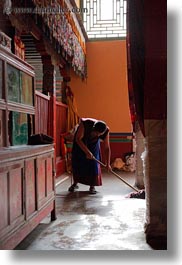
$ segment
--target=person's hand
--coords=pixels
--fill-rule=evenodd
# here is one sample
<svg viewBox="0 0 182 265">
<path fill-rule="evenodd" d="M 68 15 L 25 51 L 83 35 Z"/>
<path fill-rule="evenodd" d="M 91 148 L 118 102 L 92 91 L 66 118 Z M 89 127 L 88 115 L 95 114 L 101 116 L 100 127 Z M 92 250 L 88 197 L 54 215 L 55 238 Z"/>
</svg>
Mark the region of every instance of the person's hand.
<svg viewBox="0 0 182 265">
<path fill-rule="evenodd" d="M 89 151 L 86 155 L 86 158 L 89 159 L 93 159 L 94 157 L 92 153 L 90 152 Z"/>
<path fill-rule="evenodd" d="M 110 165 L 109 163 L 107 166 L 106 164 L 106 168 L 108 172 L 112 170 L 112 169 Z"/>
</svg>

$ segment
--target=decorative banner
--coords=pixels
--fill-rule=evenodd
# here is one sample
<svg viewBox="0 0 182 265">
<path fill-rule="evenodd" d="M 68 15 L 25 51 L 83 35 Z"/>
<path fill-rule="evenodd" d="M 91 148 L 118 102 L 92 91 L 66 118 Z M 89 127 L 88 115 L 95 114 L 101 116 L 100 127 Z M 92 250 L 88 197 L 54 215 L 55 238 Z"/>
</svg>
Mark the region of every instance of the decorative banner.
<svg viewBox="0 0 182 265">
<path fill-rule="evenodd" d="M 141 131 L 145 136 L 144 127 L 144 91 L 145 69 L 145 54 L 144 31 L 144 20 L 143 11 L 144 6 L 142 0 L 133 0 L 127 2 L 127 45 L 128 67 L 128 77 L 129 99 L 131 117 L 133 125 L 135 132 L 135 126 L 134 126 L 136 119 L 140 126 Z"/>
<path fill-rule="evenodd" d="M 80 117 L 79 116 L 76 104 L 75 98 L 73 93 L 70 87 L 68 86 L 66 86 L 66 97 L 68 108 L 68 118 L 67 131 L 69 131 L 73 129 L 74 129 L 74 128 L 79 122 Z"/>
<path fill-rule="evenodd" d="M 86 77 L 86 55 L 85 42 L 81 36 L 72 16 L 70 11 L 67 6 L 64 0 L 51 0 L 53 1 L 46 0 L 42 1 L 38 0 L 32 0 L 36 6 L 37 10 L 42 11 L 37 13 L 42 17 L 45 24 L 48 28 L 50 33 L 50 40 L 55 39 L 61 47 L 56 47 L 58 54 L 62 49 L 62 55 L 67 61 L 71 61 L 72 66 L 75 72 L 82 77 Z M 47 28 L 43 27 L 44 32 L 47 33 Z"/>
</svg>

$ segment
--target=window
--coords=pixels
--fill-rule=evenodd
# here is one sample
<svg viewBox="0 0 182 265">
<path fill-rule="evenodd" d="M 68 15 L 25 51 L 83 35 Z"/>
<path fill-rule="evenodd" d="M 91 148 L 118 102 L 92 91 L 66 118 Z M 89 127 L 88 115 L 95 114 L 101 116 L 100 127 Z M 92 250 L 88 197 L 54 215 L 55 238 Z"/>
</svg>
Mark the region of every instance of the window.
<svg viewBox="0 0 182 265">
<path fill-rule="evenodd" d="M 21 74 L 20 76 L 21 84 L 20 88 L 21 88 L 20 92 L 21 94 L 21 103 L 29 105 L 33 105 L 33 78 L 25 73 L 21 71 L 20 74 Z"/>
<path fill-rule="evenodd" d="M 126 37 L 126 6 L 127 0 L 83 0 L 82 5 L 83 3 L 83 8 L 87 8 L 85 9 L 88 11 L 83 13 L 83 20 L 86 31 L 89 39 L 102 38 L 102 39 L 113 38 L 117 38 Z"/>
<path fill-rule="evenodd" d="M 12 66 L 11 65 L 7 64 L 7 77 L 8 93 L 8 100 L 16 102 L 20 102 L 20 71 Z"/>
<path fill-rule="evenodd" d="M 8 130 L 9 140 L 9 144 L 12 146 L 18 145 L 22 145 L 27 144 L 28 140 L 29 134 L 33 134 L 33 123 L 32 125 L 33 116 L 29 114 L 14 111 L 10 111 L 8 117 L 8 124 L 9 132 Z"/>
<path fill-rule="evenodd" d="M 7 64 L 7 74 L 8 94 L 8 100 L 25 104 L 32 105 L 33 101 L 31 100 L 33 99 L 32 94 L 32 77 L 23 72 L 16 68 L 11 65 Z"/>
<path fill-rule="evenodd" d="M 32 69 L 27 64 L 19 61 L 17 63 L 15 58 L 11 58 L 11 54 L 4 56 L 0 49 L 0 147 L 6 147 L 10 146 L 23 145 L 28 143 L 28 137 L 34 133 L 34 117 L 35 113 L 34 100 L 34 73 Z"/>
<path fill-rule="evenodd" d="M 5 145 L 5 132 L 4 127 L 5 115 L 5 111 L 4 110 L 0 110 L 0 147 L 4 147 Z"/>
</svg>

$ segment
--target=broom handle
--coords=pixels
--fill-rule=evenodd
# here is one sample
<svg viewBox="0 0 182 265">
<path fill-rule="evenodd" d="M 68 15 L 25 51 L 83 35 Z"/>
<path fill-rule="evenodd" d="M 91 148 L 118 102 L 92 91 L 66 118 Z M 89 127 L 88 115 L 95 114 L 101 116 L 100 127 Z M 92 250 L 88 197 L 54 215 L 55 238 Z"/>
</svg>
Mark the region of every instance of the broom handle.
<svg viewBox="0 0 182 265">
<path fill-rule="evenodd" d="M 113 174 L 127 185 L 131 188 L 137 192 L 138 192 L 140 191 L 131 185 L 126 181 L 122 178 L 116 173 L 112 170 L 109 171 Z M 93 159 L 103 166 L 106 167 L 106 165 L 99 160 L 97 159 L 93 156 Z"/>
</svg>

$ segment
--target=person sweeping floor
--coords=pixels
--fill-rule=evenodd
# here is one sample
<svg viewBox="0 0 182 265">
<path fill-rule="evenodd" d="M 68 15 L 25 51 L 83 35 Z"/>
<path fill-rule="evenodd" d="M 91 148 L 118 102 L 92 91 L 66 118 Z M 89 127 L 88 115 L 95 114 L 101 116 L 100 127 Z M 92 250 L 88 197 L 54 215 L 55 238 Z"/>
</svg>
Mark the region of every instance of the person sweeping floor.
<svg viewBox="0 0 182 265">
<path fill-rule="evenodd" d="M 90 186 L 89 191 L 92 195 L 96 193 L 95 186 L 102 186 L 102 178 L 100 165 L 93 158 L 100 160 L 100 140 L 104 141 L 103 142 L 103 149 L 105 153 L 106 163 L 106 168 L 111 171 L 110 160 L 110 155 L 109 132 L 109 128 L 104 121 L 88 118 L 82 118 L 75 134 L 73 142 L 72 155 L 72 170 L 74 183 L 67 189 L 71 192 L 74 192 L 78 188 L 77 184 L 79 183 L 84 184 Z"/>
</svg>

